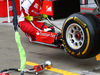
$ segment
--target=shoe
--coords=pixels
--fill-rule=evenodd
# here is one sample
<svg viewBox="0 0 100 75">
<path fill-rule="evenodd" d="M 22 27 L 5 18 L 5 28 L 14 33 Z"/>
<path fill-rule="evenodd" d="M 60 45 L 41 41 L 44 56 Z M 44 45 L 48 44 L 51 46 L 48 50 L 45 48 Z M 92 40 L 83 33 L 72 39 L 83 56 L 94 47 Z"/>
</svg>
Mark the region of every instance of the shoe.
<svg viewBox="0 0 100 75">
<path fill-rule="evenodd" d="M 49 32 L 53 29 L 49 28 L 44 28 L 45 33 L 46 32 Z"/>
<path fill-rule="evenodd" d="M 34 41 L 30 35 L 30 34 L 25 33 L 25 35 L 26 35 L 30 42 L 34 42 Z"/>
<path fill-rule="evenodd" d="M 63 47 L 62 44 L 63 44 L 62 40 L 62 36 L 61 33 L 57 33 L 57 35 L 56 36 L 53 44 L 58 45 L 61 49 Z"/>
<path fill-rule="evenodd" d="M 55 32 L 55 28 L 51 25 L 45 22 L 44 21 L 44 25 L 49 26 L 47 27 L 52 29 L 50 30 L 48 31 L 50 32 Z"/>
<path fill-rule="evenodd" d="M 62 37 L 61 33 L 57 33 L 56 38 L 55 36 L 54 44 L 57 45 L 61 45 L 62 43 Z"/>
<path fill-rule="evenodd" d="M 49 28 L 44 28 L 44 31 L 49 32 L 55 32 L 55 29 L 52 27 L 47 27 Z"/>
</svg>

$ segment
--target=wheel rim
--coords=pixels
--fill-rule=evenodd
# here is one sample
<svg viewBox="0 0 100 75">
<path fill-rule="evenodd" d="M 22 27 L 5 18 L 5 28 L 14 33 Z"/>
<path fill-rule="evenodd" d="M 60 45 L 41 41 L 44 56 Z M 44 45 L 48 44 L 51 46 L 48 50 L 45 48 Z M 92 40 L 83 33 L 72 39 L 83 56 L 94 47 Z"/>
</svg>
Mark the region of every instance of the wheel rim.
<svg viewBox="0 0 100 75">
<path fill-rule="evenodd" d="M 66 40 L 68 44 L 72 49 L 76 50 L 81 48 L 84 42 L 84 38 L 85 38 L 83 30 L 81 27 L 81 25 L 80 27 L 77 23 L 73 23 L 69 25 L 66 31 Z"/>
</svg>

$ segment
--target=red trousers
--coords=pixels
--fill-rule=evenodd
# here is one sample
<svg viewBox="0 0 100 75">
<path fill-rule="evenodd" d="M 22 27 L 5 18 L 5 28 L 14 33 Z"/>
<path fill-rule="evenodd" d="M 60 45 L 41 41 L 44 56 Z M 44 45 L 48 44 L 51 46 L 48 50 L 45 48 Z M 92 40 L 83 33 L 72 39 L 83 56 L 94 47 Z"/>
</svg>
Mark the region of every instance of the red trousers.
<svg viewBox="0 0 100 75">
<path fill-rule="evenodd" d="M 37 29 L 33 27 L 29 21 L 23 21 L 19 22 L 19 25 L 22 31 L 26 34 L 30 34 L 30 35 L 32 38 L 32 40 L 35 40 L 36 36 Z M 33 24 L 40 29 L 44 30 L 42 29 L 47 28 L 48 28 L 48 26 L 43 24 L 45 23 L 43 22 L 41 22 L 33 21 Z"/>
</svg>

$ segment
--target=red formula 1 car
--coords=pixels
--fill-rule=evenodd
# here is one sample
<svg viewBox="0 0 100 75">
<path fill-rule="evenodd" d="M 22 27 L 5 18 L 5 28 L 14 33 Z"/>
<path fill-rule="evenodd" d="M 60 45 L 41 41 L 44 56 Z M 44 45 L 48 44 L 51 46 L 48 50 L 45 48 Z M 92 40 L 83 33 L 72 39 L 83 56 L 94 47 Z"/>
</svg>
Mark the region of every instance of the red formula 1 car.
<svg viewBox="0 0 100 75">
<path fill-rule="evenodd" d="M 99 10 L 100 6 L 97 4 L 100 4 L 99 0 L 96 0 L 96 1 L 98 8 L 95 9 L 99 11 L 98 12 L 94 10 L 94 13 L 75 13 L 69 16 L 68 16 L 63 25 L 62 29 L 62 33 L 60 34 L 51 32 L 47 32 L 41 31 L 37 32 L 36 38 L 36 42 L 35 40 L 34 43 L 38 43 L 47 45 L 56 47 L 60 47 L 64 46 L 63 47 L 68 53 L 74 57 L 82 59 L 86 58 L 90 58 L 94 56 L 95 56 L 100 53 L 100 49 L 99 45 L 100 41 L 100 15 Z M 43 39 L 45 38 L 46 40 Z M 57 40 L 56 42 L 54 41 Z"/>
</svg>

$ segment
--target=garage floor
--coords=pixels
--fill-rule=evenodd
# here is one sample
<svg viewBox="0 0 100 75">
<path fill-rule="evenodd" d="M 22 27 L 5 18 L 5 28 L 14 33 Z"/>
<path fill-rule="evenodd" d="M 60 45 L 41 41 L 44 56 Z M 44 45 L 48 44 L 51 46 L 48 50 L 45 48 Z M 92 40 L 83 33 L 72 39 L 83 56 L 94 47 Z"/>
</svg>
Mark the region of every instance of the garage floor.
<svg viewBox="0 0 100 75">
<path fill-rule="evenodd" d="M 29 41 L 21 30 L 19 28 L 19 32 L 21 36 L 21 41 L 24 48 L 26 52 L 27 60 L 26 64 L 26 68 L 33 68 L 31 67 L 35 64 L 34 63 L 40 64 L 43 63 L 48 60 L 52 62 L 53 66 L 54 67 L 50 70 L 45 70 L 40 72 L 39 75 L 100 75 L 100 63 L 98 60 L 97 62 L 95 57 L 87 59 L 77 59 L 71 56 L 67 53 L 65 53 L 63 49 L 55 48 L 50 47 L 42 45 L 31 43 Z M 20 68 L 20 59 L 18 50 L 14 37 L 14 33 L 13 24 L 11 23 L 2 23 L 3 21 L 7 21 L 7 17 L 3 18 L 0 18 L 0 70 L 11 68 Z M 64 19 L 59 19 L 52 21 L 53 23 L 59 27 L 63 27 L 62 26 L 66 18 L 62 18 Z M 10 75 L 20 75 L 20 72 L 11 72 Z M 35 75 L 35 73 L 25 73 L 25 75 Z M 60 32 L 57 28 L 56 31 L 56 32 Z M 93 0 L 88 0 L 91 1 Z M 89 11 L 91 10 L 86 10 Z M 12 16 L 11 19 L 12 21 Z M 45 21 L 47 22 L 46 19 Z"/>
</svg>

